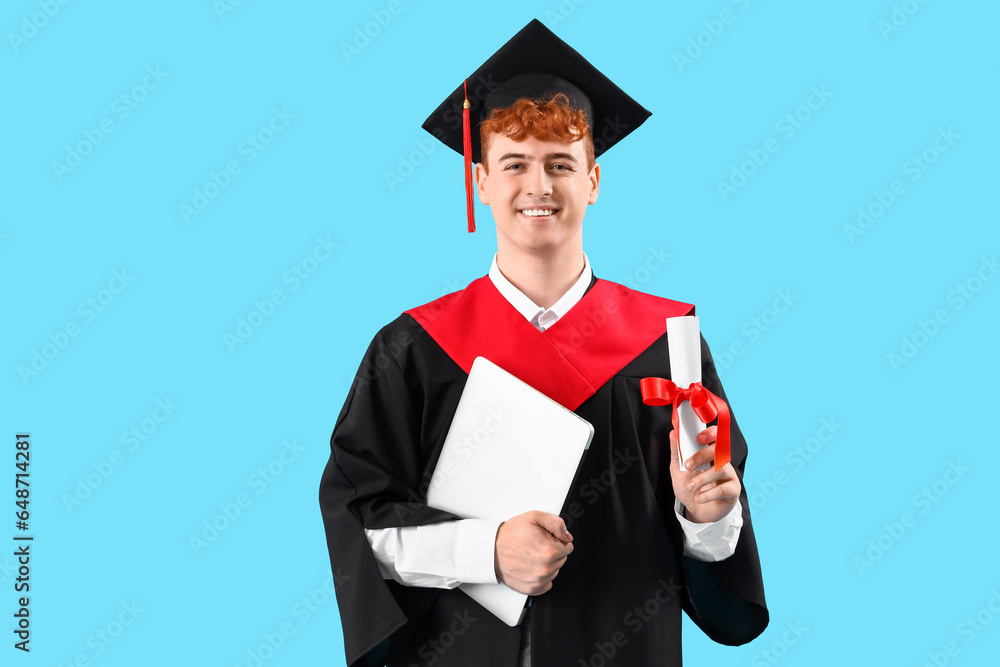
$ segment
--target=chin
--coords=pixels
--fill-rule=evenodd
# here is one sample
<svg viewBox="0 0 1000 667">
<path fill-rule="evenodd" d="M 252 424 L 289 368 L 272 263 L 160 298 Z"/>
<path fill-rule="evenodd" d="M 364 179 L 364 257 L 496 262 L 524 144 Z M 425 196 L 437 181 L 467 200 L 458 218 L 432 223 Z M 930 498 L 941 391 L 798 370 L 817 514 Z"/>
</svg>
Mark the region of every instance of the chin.
<svg viewBox="0 0 1000 667">
<path fill-rule="evenodd" d="M 559 249 L 569 243 L 573 243 L 573 239 L 579 232 L 579 224 L 572 228 L 567 227 L 566 222 L 559 217 L 565 212 L 561 210 L 556 215 L 536 222 L 528 219 L 518 213 L 506 218 L 502 224 L 497 224 L 498 233 L 514 246 L 530 252 L 545 252 Z"/>
<path fill-rule="evenodd" d="M 538 252 L 556 250 L 570 242 L 572 235 L 560 232 L 559 230 L 546 229 L 538 230 L 522 231 L 515 241 L 519 246 L 529 250 Z"/>
</svg>

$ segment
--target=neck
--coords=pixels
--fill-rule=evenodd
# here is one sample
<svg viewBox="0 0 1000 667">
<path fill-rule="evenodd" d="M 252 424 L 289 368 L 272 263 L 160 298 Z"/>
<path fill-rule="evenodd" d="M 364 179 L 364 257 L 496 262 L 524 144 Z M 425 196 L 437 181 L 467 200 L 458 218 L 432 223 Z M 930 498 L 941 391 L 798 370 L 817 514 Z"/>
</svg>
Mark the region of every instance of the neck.
<svg viewBox="0 0 1000 667">
<path fill-rule="evenodd" d="M 578 245 L 573 248 L 550 253 L 521 253 L 498 247 L 497 266 L 507 279 L 534 303 L 543 308 L 551 308 L 572 286 L 583 272 L 584 266 L 582 246 Z"/>
</svg>

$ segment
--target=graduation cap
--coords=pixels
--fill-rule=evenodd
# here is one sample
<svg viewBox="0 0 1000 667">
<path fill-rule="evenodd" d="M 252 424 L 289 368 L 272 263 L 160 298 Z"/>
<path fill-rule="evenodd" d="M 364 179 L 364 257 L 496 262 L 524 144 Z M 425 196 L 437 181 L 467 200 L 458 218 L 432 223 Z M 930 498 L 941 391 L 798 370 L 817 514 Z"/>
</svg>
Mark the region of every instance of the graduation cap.
<svg viewBox="0 0 1000 667">
<path fill-rule="evenodd" d="M 475 231 L 473 206 L 472 163 L 482 161 L 479 126 L 494 110 L 510 107 L 520 98 L 549 100 L 556 93 L 565 93 L 573 108 L 584 111 L 590 125 L 596 158 L 644 122 L 651 114 L 617 86 L 576 51 L 536 19 L 523 28 L 452 92 L 421 126 L 446 145 L 464 156 L 468 225 L 469 232 Z"/>
</svg>

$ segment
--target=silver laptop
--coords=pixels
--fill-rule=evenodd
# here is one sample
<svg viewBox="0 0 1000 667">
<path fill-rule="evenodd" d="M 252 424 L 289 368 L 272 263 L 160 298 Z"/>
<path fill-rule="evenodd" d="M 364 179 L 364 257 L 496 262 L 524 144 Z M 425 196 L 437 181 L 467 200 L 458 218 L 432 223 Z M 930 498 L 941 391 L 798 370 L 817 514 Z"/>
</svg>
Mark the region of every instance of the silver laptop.
<svg viewBox="0 0 1000 667">
<path fill-rule="evenodd" d="M 476 357 L 429 485 L 427 504 L 467 518 L 505 520 L 532 509 L 559 515 L 584 453 L 592 440 L 594 429 L 590 423 L 483 357 Z M 502 584 L 461 584 L 461 589 L 510 626 L 516 626 L 522 618 L 527 595 L 515 591 Z"/>
</svg>

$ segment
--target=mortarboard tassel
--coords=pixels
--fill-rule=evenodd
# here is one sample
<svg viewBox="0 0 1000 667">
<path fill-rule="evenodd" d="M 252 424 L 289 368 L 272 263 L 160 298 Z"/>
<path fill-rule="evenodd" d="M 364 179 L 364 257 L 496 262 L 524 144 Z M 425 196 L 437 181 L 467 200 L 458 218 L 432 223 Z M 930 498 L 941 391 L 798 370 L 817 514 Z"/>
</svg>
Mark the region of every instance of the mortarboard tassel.
<svg viewBox="0 0 1000 667">
<path fill-rule="evenodd" d="M 465 180 L 467 203 L 468 233 L 474 232 L 475 228 L 471 152 L 472 149 L 471 140 L 470 104 L 467 98 L 467 84 L 463 80 L 463 90 L 465 97 L 463 108 L 463 148 L 464 156 Z"/>
</svg>

